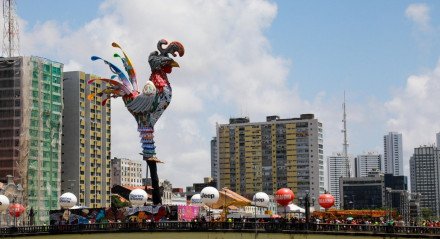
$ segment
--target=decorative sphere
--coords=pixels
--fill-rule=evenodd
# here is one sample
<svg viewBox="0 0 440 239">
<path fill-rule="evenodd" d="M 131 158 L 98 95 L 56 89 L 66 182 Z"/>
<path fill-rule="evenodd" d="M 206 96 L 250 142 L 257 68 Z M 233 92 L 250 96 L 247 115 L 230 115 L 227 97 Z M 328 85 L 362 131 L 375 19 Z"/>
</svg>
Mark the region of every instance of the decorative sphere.
<svg viewBox="0 0 440 239">
<path fill-rule="evenodd" d="M 208 187 L 203 188 L 200 194 L 201 199 L 203 203 L 207 205 L 211 205 L 217 202 L 219 198 L 219 193 L 217 189 L 213 187 L 208 186 Z"/>
<path fill-rule="evenodd" d="M 59 203 L 62 208 L 69 209 L 76 205 L 77 201 L 77 197 L 72 193 L 69 192 L 62 194 L 59 199 Z"/>
<path fill-rule="evenodd" d="M 321 194 L 318 199 L 320 206 L 326 209 L 327 209 L 333 206 L 335 202 L 335 201 L 334 197 L 330 194 Z"/>
<path fill-rule="evenodd" d="M 0 212 L 1 212 L 7 209 L 8 208 L 10 203 L 8 198 L 4 195 L 0 195 Z"/>
<path fill-rule="evenodd" d="M 16 203 L 9 205 L 9 213 L 11 216 L 18 217 L 25 211 L 25 209 L 23 205 Z"/>
<path fill-rule="evenodd" d="M 267 207 L 269 203 L 269 197 L 266 193 L 262 192 L 258 192 L 254 195 L 253 200 L 256 206 L 263 207 Z"/>
<path fill-rule="evenodd" d="M 275 199 L 279 205 L 286 206 L 293 200 L 295 196 L 293 192 L 290 189 L 286 188 L 280 188 L 275 194 Z"/>
<path fill-rule="evenodd" d="M 191 198 L 191 205 L 198 206 L 202 206 L 203 204 L 203 202 L 202 202 L 200 194 L 194 194 Z"/>
<path fill-rule="evenodd" d="M 144 190 L 140 189 L 133 189 L 129 195 L 129 201 L 130 201 L 132 205 L 136 206 L 140 206 L 147 202 L 148 198 L 148 195 Z"/>
</svg>

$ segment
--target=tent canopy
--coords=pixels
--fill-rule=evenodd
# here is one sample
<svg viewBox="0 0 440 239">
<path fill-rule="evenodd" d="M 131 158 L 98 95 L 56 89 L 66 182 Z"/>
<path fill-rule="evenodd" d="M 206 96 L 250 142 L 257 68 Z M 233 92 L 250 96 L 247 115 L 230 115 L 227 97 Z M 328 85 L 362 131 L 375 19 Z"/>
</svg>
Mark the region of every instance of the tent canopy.
<svg viewBox="0 0 440 239">
<path fill-rule="evenodd" d="M 286 212 L 291 213 L 305 213 L 305 209 L 302 208 L 294 204 L 289 204 L 286 208 Z"/>
<path fill-rule="evenodd" d="M 223 208 L 225 206 L 231 209 L 229 206 L 242 207 L 251 205 L 251 200 L 248 199 L 227 188 L 222 188 L 219 192 L 219 199 L 216 203 L 212 205 L 212 208 L 219 209 L 219 208 Z"/>
</svg>

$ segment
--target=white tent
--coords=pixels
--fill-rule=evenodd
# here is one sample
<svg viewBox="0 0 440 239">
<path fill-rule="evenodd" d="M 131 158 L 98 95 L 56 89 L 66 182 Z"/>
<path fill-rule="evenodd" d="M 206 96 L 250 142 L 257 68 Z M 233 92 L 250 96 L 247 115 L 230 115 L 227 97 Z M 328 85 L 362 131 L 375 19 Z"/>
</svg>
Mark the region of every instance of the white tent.
<svg viewBox="0 0 440 239">
<path fill-rule="evenodd" d="M 289 204 L 286 208 L 286 212 L 289 213 L 305 213 L 305 209 L 302 208 L 294 204 Z"/>
</svg>

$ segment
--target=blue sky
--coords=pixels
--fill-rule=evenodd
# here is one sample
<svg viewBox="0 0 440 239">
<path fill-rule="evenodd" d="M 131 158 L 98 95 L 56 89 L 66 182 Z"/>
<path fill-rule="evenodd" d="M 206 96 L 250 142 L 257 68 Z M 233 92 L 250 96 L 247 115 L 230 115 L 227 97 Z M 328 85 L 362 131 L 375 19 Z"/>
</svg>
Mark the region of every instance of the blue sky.
<svg viewBox="0 0 440 239">
<path fill-rule="evenodd" d="M 278 114 L 284 117 L 296 117 L 303 113 L 314 113 L 324 124 L 325 156 L 342 149 L 341 108 L 344 89 L 347 96 L 347 101 L 350 153 L 355 155 L 368 151 L 382 152 L 382 137 L 389 131 L 402 131 L 406 165 L 413 148 L 423 144 L 433 143 L 435 134 L 440 131 L 440 113 L 438 109 L 440 82 L 440 2 L 436 1 L 278 1 L 120 1 L 116 0 L 98 1 L 65 1 L 44 0 L 38 1 L 18 1 L 18 13 L 22 23 L 22 53 L 38 55 L 63 62 L 68 70 L 81 70 L 104 75 L 109 74 L 105 67 L 89 62 L 88 57 L 94 53 L 110 58 L 113 51 L 110 46 L 111 41 L 119 41 L 131 55 L 140 74 L 148 75 L 150 70 L 144 66 L 147 53 L 153 50 L 158 39 L 165 37 L 182 41 L 188 53 L 178 61 L 183 66 L 172 74 L 175 98 L 157 128 L 158 152 L 168 163 L 160 170 L 180 187 L 209 175 L 209 140 L 215 133 L 215 123 L 226 123 L 230 116 L 250 116 L 252 121 L 263 121 L 266 115 Z M 116 101 L 114 105 L 112 155 L 123 157 L 138 157 L 133 149 L 138 142 L 135 126 L 120 110 L 124 107 Z M 178 169 L 195 163 L 191 177 L 186 177 Z M 121 133 L 128 123 L 134 133 Z M 169 145 L 176 138 L 180 146 Z"/>
</svg>

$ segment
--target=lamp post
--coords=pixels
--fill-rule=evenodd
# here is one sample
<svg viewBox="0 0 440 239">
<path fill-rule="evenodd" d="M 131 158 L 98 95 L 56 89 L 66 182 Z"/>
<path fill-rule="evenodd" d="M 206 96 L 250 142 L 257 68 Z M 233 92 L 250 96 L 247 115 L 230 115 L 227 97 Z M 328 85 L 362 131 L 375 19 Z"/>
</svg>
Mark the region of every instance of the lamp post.
<svg viewBox="0 0 440 239">
<path fill-rule="evenodd" d="M 308 230 L 309 226 L 310 210 L 310 206 L 314 206 L 315 199 L 314 197 L 310 198 L 309 191 L 307 190 L 304 198 L 299 198 L 300 204 L 305 207 L 305 212 L 306 226 L 306 230 Z"/>
</svg>

